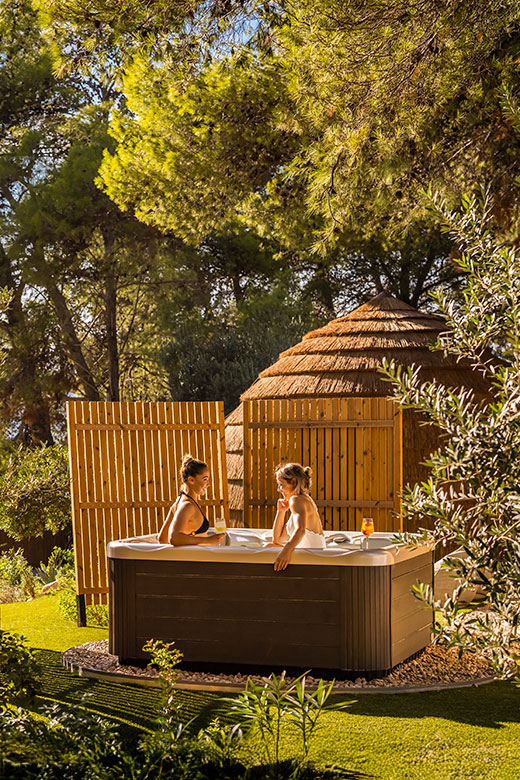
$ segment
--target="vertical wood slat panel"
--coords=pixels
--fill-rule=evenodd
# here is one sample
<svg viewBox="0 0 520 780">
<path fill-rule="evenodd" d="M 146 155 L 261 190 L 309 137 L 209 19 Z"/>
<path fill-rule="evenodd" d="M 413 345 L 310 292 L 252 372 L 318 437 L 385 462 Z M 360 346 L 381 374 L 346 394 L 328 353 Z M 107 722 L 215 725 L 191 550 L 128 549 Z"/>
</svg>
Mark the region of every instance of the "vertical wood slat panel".
<svg viewBox="0 0 520 780">
<path fill-rule="evenodd" d="M 146 447 L 145 467 L 146 475 L 146 502 L 155 503 L 156 501 L 153 454 L 152 430 L 146 430 L 144 438 Z M 143 533 L 148 534 L 152 531 L 151 527 L 151 510 L 148 506 L 143 509 Z M 143 402 L 143 418 L 146 424 L 152 424 L 151 411 L 151 404 L 148 402 Z"/>
<path fill-rule="evenodd" d="M 355 480 L 356 476 L 355 471 L 355 464 L 356 434 L 357 432 L 355 428 L 347 429 L 348 444 L 347 461 L 348 483 L 348 500 L 354 500 L 356 495 Z M 355 524 L 356 518 L 356 510 L 352 508 L 348 508 L 348 519 L 347 530 L 354 530 L 356 526 Z M 347 399 L 347 420 L 351 414 L 352 416 L 351 401 Z"/>
<path fill-rule="evenodd" d="M 82 456 L 82 470 L 83 474 L 82 495 L 82 500 L 86 501 L 88 493 L 88 486 L 93 482 L 92 467 L 92 437 L 91 432 L 86 432 L 84 436 L 79 436 L 78 439 L 81 443 L 80 459 Z M 83 539 L 84 548 L 83 553 L 84 569 L 83 573 L 84 581 L 84 588 L 90 581 L 92 575 L 90 571 L 92 556 L 90 533 L 89 509 L 80 509 L 81 518 L 80 531 L 81 535 L 80 546 Z M 88 405 L 86 404 L 78 408 L 78 422 L 83 424 L 88 410 Z"/>
<path fill-rule="evenodd" d="M 401 460 L 400 413 L 390 401 L 368 398 L 342 399 L 252 400 L 243 403 L 244 423 L 244 521 L 251 527 L 271 527 L 276 496 L 272 468 L 280 461 L 294 461 L 309 465 L 313 471 L 312 497 L 324 502 L 320 508 L 324 527 L 336 530 L 359 530 L 362 516 L 373 516 L 376 530 L 384 531 L 397 529 L 390 504 L 398 510 Z M 339 500 L 358 502 L 385 502 L 386 506 L 363 506 L 337 507 L 333 503 Z M 319 423 L 309 428 L 304 425 L 308 421 Z M 348 427 L 351 422 L 357 422 L 357 427 Z M 344 421 L 345 427 L 336 425 Z"/>
<path fill-rule="evenodd" d="M 206 463 L 212 463 L 214 458 L 216 463 L 218 463 L 218 468 L 219 476 L 222 472 L 222 465 L 220 462 L 220 453 L 219 448 L 215 446 L 215 442 L 220 440 L 220 428 L 218 431 L 208 430 L 200 430 L 202 441 L 202 450 L 206 455 Z M 220 495 L 222 495 L 222 489 L 223 485 L 215 483 L 212 479 L 208 495 L 211 502 L 214 501 Z M 214 523 L 216 517 L 225 517 L 224 507 L 220 508 L 216 507 L 211 507 L 212 513 L 211 519 Z M 208 407 L 208 415 L 210 422 L 215 423 L 217 414 L 216 405 L 211 403 Z M 200 412 L 200 421 L 203 422 L 202 411 Z M 223 483 L 227 486 L 227 480 Z"/>
<path fill-rule="evenodd" d="M 211 435 L 212 431 L 208 430 L 199 429 L 198 434 L 198 447 L 204 452 L 209 452 L 213 453 L 214 449 L 213 445 L 214 439 Z M 211 480 L 206 496 L 208 500 L 213 502 L 221 490 L 221 485 Z M 215 517 L 224 515 L 224 512 L 212 507 L 208 507 L 208 519 L 211 523 L 215 521 Z M 211 422 L 214 422 L 214 414 L 215 410 L 213 404 L 208 404 L 208 417 Z M 203 412 L 197 406 L 197 421 L 203 423 Z M 219 474 L 220 472 L 220 462 L 219 464 Z M 215 437 L 218 431 L 215 431 Z M 217 452 L 216 457 L 218 458 Z"/>
<path fill-rule="evenodd" d="M 249 424 L 250 420 L 250 402 L 245 400 L 242 404 L 243 424 L 243 515 L 245 527 L 252 527 L 251 506 L 251 494 L 252 490 L 251 481 L 251 470 L 252 466 L 251 459 L 251 440 L 252 430 Z"/>
<path fill-rule="evenodd" d="M 108 582 L 106 566 L 105 544 L 104 540 L 105 536 L 105 524 L 107 520 L 104 509 L 98 507 L 93 511 L 96 519 L 95 538 L 95 556 L 97 560 L 98 567 L 97 571 L 98 581 L 104 582 Z M 108 481 L 102 471 L 102 453 L 103 447 L 104 431 L 98 430 L 94 433 L 95 443 L 94 441 L 95 459 L 94 467 L 95 471 L 95 479 L 98 486 L 98 500 L 103 504 L 105 503 L 106 485 Z M 105 403 L 99 403 L 92 402 L 91 414 L 97 424 L 101 423 L 104 416 L 105 407 Z M 100 603 L 100 599 L 99 594 L 93 594 L 94 603 Z"/>
<path fill-rule="evenodd" d="M 175 489 L 174 491 L 176 495 L 179 493 L 180 481 L 179 471 L 183 455 L 189 451 L 189 447 L 187 435 L 184 429 L 177 429 L 172 431 L 172 436 L 175 443 L 175 449 L 178 467 L 175 471 L 173 484 Z M 176 425 L 182 424 L 182 403 L 177 404 L 179 405 L 172 406 L 172 413 L 173 423 Z"/>
<path fill-rule="evenodd" d="M 394 512 L 399 515 L 399 527 L 402 532 L 403 528 L 400 494 L 402 489 L 402 409 L 394 402 L 393 455 L 393 466 L 394 470 L 393 479 L 394 503 Z"/>
<path fill-rule="evenodd" d="M 79 588 L 84 589 L 84 564 L 83 547 L 81 543 L 82 536 L 81 517 L 81 513 L 79 508 L 81 475 L 80 460 L 78 450 L 78 440 L 75 426 L 77 421 L 76 419 L 77 409 L 72 406 L 67 417 L 67 429 L 69 445 L 70 481 L 71 495 L 73 539 L 75 567 L 75 578 Z"/>
<path fill-rule="evenodd" d="M 324 462 L 325 484 L 325 497 L 329 497 L 334 498 L 333 475 L 332 428 L 326 427 L 323 432 L 324 444 Z M 334 529 L 334 512 L 333 508 L 328 508 L 324 518 L 324 529 L 329 530 Z M 324 399 L 324 420 L 334 420 L 333 411 L 332 399 Z"/>
<path fill-rule="evenodd" d="M 356 450 L 355 457 L 356 461 L 355 472 L 356 472 L 355 479 L 356 485 L 355 500 L 363 500 L 364 496 L 364 459 L 363 454 L 364 450 L 365 428 L 358 428 L 356 431 Z M 364 419 L 364 399 L 360 399 L 361 403 L 354 406 L 354 414 L 360 420 Z M 362 519 L 362 511 L 356 508 L 355 513 L 355 523 L 354 528 L 359 529 Z"/>
<path fill-rule="evenodd" d="M 165 403 L 95 402 L 73 401 L 67 403 L 67 419 L 70 459 L 70 471 L 77 593 L 84 595 L 87 605 L 105 602 L 108 589 L 108 575 L 106 559 L 106 544 L 113 539 L 156 532 L 178 492 L 179 482 L 177 474 L 181 455 L 191 447 L 193 456 L 206 461 L 210 468 L 213 491 L 209 500 L 202 502 L 207 506 L 210 519 L 223 513 L 229 519 L 226 458 L 224 435 L 224 411 L 222 402 Z M 185 431 L 168 429 L 163 426 L 183 420 Z"/>
<path fill-rule="evenodd" d="M 87 513 L 90 539 L 90 556 L 93 566 L 93 576 L 96 581 L 100 581 L 101 574 L 99 558 L 99 547 L 98 545 L 100 522 L 99 514 L 97 509 L 89 509 Z M 102 502 L 101 489 L 101 481 L 99 469 L 99 432 L 92 429 L 90 438 L 91 440 L 91 459 L 93 490 L 94 502 Z M 97 406 L 96 402 L 89 402 L 88 409 L 89 419 L 93 420 L 94 424 L 98 423 Z M 94 604 L 98 602 L 95 593 L 92 598 Z"/>
<path fill-rule="evenodd" d="M 338 487 L 338 499 L 343 500 L 348 500 L 348 429 L 342 427 L 339 432 L 338 449 L 339 451 L 337 455 L 339 462 L 339 477 L 340 483 Z M 346 530 L 348 527 L 348 509 L 339 509 L 338 514 L 338 530 Z M 338 402 L 338 416 L 341 421 L 345 420 L 346 412 L 346 405 Z"/>
<path fill-rule="evenodd" d="M 225 431 L 225 422 L 224 403 L 220 401 L 214 404 L 213 411 L 215 422 L 219 422 L 219 433 L 218 440 L 212 445 L 216 448 L 218 455 L 217 461 L 219 465 L 218 471 L 220 478 L 220 484 L 219 488 L 223 503 L 223 511 L 227 526 L 230 522 L 230 510 L 229 505 L 227 459 Z"/>
</svg>

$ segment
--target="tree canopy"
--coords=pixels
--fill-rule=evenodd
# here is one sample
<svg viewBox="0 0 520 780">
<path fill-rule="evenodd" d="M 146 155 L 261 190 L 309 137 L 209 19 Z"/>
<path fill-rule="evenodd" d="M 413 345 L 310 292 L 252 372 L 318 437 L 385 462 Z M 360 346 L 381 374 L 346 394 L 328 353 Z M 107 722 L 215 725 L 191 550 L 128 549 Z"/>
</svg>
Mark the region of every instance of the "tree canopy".
<svg viewBox="0 0 520 780">
<path fill-rule="evenodd" d="M 520 3 L 482 0 L 467 8 L 441 0 L 393 0 L 389 3 L 369 2 L 221 2 L 175 4 L 175 10 L 162 2 L 89 4 L 56 0 L 43 13 L 55 42 L 65 53 L 74 35 L 77 62 L 108 52 L 108 42 L 117 49 L 118 76 L 126 102 L 114 116 L 110 127 L 117 144 L 103 162 L 100 177 L 104 187 L 119 205 L 161 229 L 172 229 L 195 243 L 218 224 L 239 222 L 262 235 L 276 236 L 282 256 L 301 266 L 317 255 L 325 267 L 358 279 L 370 277 L 373 292 L 385 286 L 402 298 L 416 304 L 438 280 L 452 281 L 457 274 L 450 258 L 452 244 L 418 192 L 433 186 L 453 203 L 486 180 L 495 195 L 496 217 L 514 231 L 518 197 L 511 185 L 518 173 L 518 141 L 505 117 L 500 97 L 504 87 L 516 88 Z"/>
</svg>

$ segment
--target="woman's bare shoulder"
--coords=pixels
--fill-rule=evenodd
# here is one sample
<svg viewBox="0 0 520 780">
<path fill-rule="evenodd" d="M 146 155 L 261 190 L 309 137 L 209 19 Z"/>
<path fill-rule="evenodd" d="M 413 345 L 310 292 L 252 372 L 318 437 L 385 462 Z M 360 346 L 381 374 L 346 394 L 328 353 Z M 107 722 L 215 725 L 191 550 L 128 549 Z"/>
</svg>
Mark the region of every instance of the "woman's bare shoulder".
<svg viewBox="0 0 520 780">
<path fill-rule="evenodd" d="M 188 500 L 183 500 L 185 501 L 180 501 L 175 510 L 174 518 L 175 522 L 179 522 L 188 521 L 195 517 L 198 510 L 196 506 L 192 502 Z"/>
<path fill-rule="evenodd" d="M 295 512 L 299 512 L 303 511 L 309 507 L 309 498 L 306 494 L 292 495 L 289 500 L 289 504 L 291 511 Z"/>
</svg>

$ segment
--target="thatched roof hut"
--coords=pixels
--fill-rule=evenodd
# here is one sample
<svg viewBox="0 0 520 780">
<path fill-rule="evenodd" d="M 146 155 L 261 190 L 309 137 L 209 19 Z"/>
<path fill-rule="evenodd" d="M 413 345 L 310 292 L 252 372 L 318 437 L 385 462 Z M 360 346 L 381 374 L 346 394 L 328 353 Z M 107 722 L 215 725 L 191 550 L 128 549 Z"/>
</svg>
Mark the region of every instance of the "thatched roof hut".
<svg viewBox="0 0 520 780">
<path fill-rule="evenodd" d="M 259 377 L 242 395 L 242 399 L 343 397 L 350 396 L 379 397 L 388 395 L 388 384 L 378 370 L 385 358 L 403 365 L 419 365 L 423 380 L 436 379 L 447 386 L 472 388 L 478 396 L 485 394 L 488 388 L 482 376 L 472 368 L 469 362 L 429 350 L 446 326 L 440 317 L 419 310 L 383 292 L 347 315 L 305 335 L 301 342 L 280 354 L 278 361 L 260 373 Z M 437 445 L 437 436 L 431 426 L 419 426 L 417 413 L 405 411 L 403 422 L 403 481 L 412 483 L 424 478 L 424 468 L 419 465 Z M 240 405 L 226 419 L 226 436 L 231 516 L 237 523 L 241 522 L 243 499 L 242 410 Z"/>
</svg>

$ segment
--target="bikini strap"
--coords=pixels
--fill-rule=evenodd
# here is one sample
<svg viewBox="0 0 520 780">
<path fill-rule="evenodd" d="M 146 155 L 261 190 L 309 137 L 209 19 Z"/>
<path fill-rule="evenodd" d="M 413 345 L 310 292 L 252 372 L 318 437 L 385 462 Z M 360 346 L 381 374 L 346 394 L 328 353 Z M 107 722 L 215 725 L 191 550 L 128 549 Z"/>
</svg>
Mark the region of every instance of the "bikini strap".
<svg viewBox="0 0 520 780">
<path fill-rule="evenodd" d="M 206 519 L 206 518 L 202 509 L 197 501 L 190 496 L 185 491 L 181 490 L 178 499 L 180 499 L 181 495 L 182 495 L 195 504 L 201 513 L 204 519 Z"/>
</svg>

